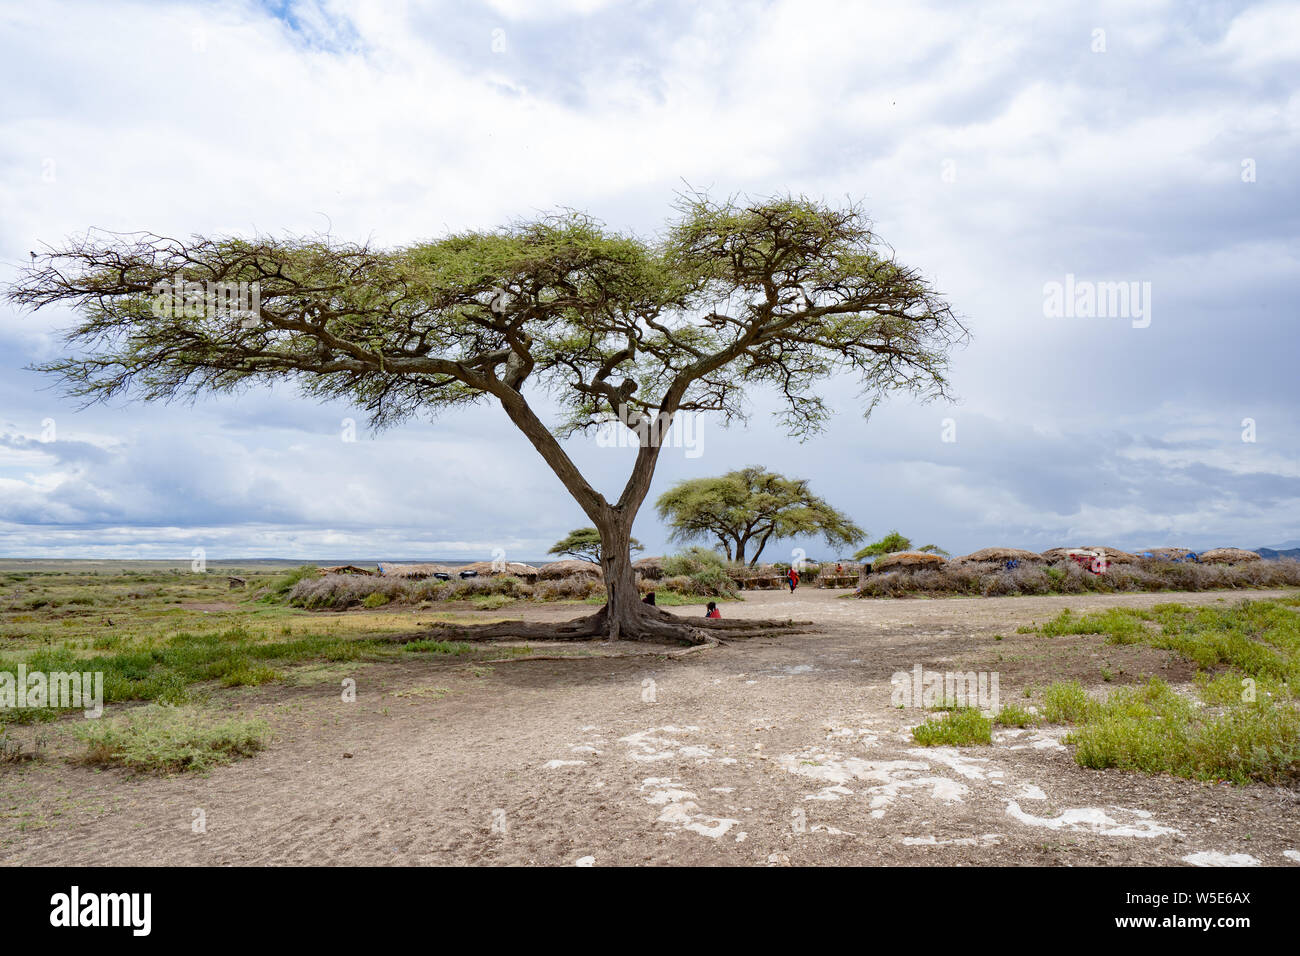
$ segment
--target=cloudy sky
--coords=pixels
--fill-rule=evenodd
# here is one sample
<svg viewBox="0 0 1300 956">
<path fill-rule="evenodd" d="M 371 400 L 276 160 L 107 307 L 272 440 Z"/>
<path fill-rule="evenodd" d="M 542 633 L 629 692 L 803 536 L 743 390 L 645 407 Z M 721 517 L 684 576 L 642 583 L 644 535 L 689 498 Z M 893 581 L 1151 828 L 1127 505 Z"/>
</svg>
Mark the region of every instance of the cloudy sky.
<svg viewBox="0 0 1300 956">
<path fill-rule="evenodd" d="M 615 228 L 653 236 L 686 183 L 717 195 L 793 193 L 864 203 L 884 240 L 936 282 L 974 334 L 953 361 L 954 405 L 890 401 L 864 422 L 851 381 L 826 383 L 838 415 L 822 436 L 798 445 L 772 424 L 770 398 L 757 392 L 746 427 L 700 422 L 697 449 L 665 449 L 652 496 L 679 480 L 758 463 L 801 478 L 876 535 L 893 528 L 956 553 L 987 545 L 1294 545 L 1300 537 L 1300 378 L 1296 374 L 1300 280 L 1300 7 L 1293 3 L 1082 3 L 642 2 L 490 0 L 484 4 L 344 1 L 188 3 L 49 0 L 0 8 L 0 282 L 11 281 L 31 250 L 96 227 L 176 234 L 319 233 L 391 246 L 567 206 L 588 210 Z M 489 406 L 372 435 L 356 411 L 268 391 L 185 406 L 114 405 L 80 410 L 24 366 L 58 356 L 68 312 L 21 313 L 0 305 L 0 555 L 50 557 L 245 557 L 359 558 L 540 556 L 584 516 L 499 409 Z M 1142 308 L 1123 315 L 1051 314 L 1050 289 L 1136 282 Z M 621 487 L 632 454 L 576 437 L 570 451 L 607 494 Z M 648 508 L 634 530 L 654 554 L 664 549 L 665 532 Z M 769 553 L 830 556 L 814 542 L 792 541 Z M 344 441 L 347 418 L 357 418 L 357 441 Z"/>
</svg>

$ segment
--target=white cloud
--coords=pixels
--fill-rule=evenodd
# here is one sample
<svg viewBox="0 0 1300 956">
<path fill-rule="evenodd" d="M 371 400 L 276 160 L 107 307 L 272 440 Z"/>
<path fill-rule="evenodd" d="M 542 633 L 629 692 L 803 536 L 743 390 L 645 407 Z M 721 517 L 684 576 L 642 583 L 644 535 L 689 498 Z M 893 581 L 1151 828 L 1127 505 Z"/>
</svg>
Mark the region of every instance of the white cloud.
<svg viewBox="0 0 1300 956">
<path fill-rule="evenodd" d="M 954 362 L 962 454 L 936 457 L 937 409 L 887 408 L 865 427 L 851 414 L 852 388 L 828 382 L 846 412 L 820 446 L 793 446 L 758 417 L 749 432 L 711 431 L 703 459 L 664 461 L 655 484 L 754 462 L 804 475 L 873 531 L 891 525 L 960 549 L 987 543 L 979 535 L 1083 537 L 1169 527 L 1249 546 L 1300 534 L 1280 502 L 1296 474 L 1294 358 L 1300 188 L 1284 171 L 1296 165 L 1300 99 L 1288 77 L 1300 49 L 1293 5 L 1265 4 L 1185 15 L 1179 5 L 1001 3 L 973 8 L 819 2 L 678 4 L 493 2 L 483 7 L 332 0 L 291 3 L 281 18 L 254 2 L 232 4 L 64 3 L 9 5 L 0 12 L 6 102 L 0 108 L 0 278 L 8 278 L 36 245 L 96 226 L 170 233 L 319 231 L 391 245 L 565 205 L 588 208 L 620 228 L 653 233 L 683 181 L 721 193 L 787 191 L 864 199 L 886 240 L 937 280 L 977 335 Z M 61 353 L 52 331 L 69 318 L 58 311 L 20 318 L 0 312 L 2 432 L 33 435 L 46 415 L 58 418 L 61 439 L 101 448 L 103 460 L 70 459 L 25 447 L 0 451 L 0 554 L 167 547 L 200 533 L 238 554 L 337 548 L 356 553 L 508 542 L 538 558 L 553 533 L 586 522 L 555 480 L 494 408 L 344 447 L 335 436 L 343 408 L 317 409 L 282 391 L 179 408 L 79 411 L 18 368 Z M 1156 285 L 1157 317 L 1148 331 L 1043 319 L 1041 285 L 1069 271 L 1096 279 L 1140 278 Z M 1063 458 L 1084 469 L 1090 454 L 1123 479 L 1125 462 L 1158 490 L 1142 496 L 1140 482 L 1083 492 L 1057 467 Z M 1235 429 L 1245 414 L 1268 421 L 1269 446 L 1242 462 Z M 1161 447 L 1191 418 L 1224 437 L 1221 447 Z M 625 463 L 581 445 L 574 453 L 612 491 Z M 647 511 L 636 533 L 657 550 L 663 534 Z M 1242 158 L 1258 160 L 1259 182 L 1240 182 Z M 1092 28 L 1107 29 L 1107 53 L 1089 51 Z"/>
</svg>

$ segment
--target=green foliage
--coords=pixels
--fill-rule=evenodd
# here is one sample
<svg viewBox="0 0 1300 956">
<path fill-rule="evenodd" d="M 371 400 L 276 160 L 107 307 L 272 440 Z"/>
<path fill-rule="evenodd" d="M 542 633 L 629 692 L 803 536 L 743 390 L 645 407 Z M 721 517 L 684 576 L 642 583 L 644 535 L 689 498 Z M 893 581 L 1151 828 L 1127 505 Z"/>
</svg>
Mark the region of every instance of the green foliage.
<svg viewBox="0 0 1300 956">
<path fill-rule="evenodd" d="M 941 718 L 931 719 L 912 729 L 912 737 L 923 746 L 947 745 L 952 746 L 983 745 L 991 744 L 992 720 L 973 708 L 961 708 L 949 712 Z"/>
<path fill-rule="evenodd" d="M 315 565 L 303 565 L 273 579 L 267 586 L 264 598 L 271 601 L 282 600 L 290 593 L 299 582 L 314 579 L 320 576 L 320 568 Z"/>
<path fill-rule="evenodd" d="M 1099 706 L 1078 681 L 1054 683 L 1044 690 L 1043 707 L 1044 718 L 1051 723 L 1077 723 L 1087 720 L 1098 711 Z"/>
<path fill-rule="evenodd" d="M 768 541 L 801 537 L 819 537 L 832 547 L 851 546 L 865 534 L 850 518 L 810 492 L 807 480 L 790 479 L 755 465 L 719 476 L 684 480 L 660 496 L 656 504 L 660 517 L 668 524 L 672 540 L 684 543 L 702 540 L 716 540 L 729 559 L 756 564 Z"/>
<path fill-rule="evenodd" d="M 602 558 L 602 549 L 599 531 L 593 527 L 574 529 L 564 538 L 551 547 L 547 553 L 553 555 L 567 555 L 580 560 L 587 560 L 599 564 Z M 644 551 L 643 546 L 633 537 L 630 541 L 630 552 Z"/>
<path fill-rule="evenodd" d="M 994 718 L 994 722 L 1001 726 L 1011 726 L 1023 728 L 1031 726 L 1037 723 L 1039 718 L 1028 710 L 1015 704 L 1008 704 L 1002 706 Z"/>
<path fill-rule="evenodd" d="M 1109 700 L 1064 739 L 1076 747 L 1075 758 L 1080 765 L 1097 769 L 1111 768 L 1173 774 L 1194 779 L 1223 780 L 1244 783 L 1254 780 L 1273 781 L 1300 770 L 1300 714 L 1294 706 L 1265 701 L 1236 705 L 1219 714 L 1197 711 L 1189 701 L 1155 678 L 1143 687 L 1118 689 Z"/>
<path fill-rule="evenodd" d="M 724 558 L 715 551 L 701 546 L 693 546 L 673 555 L 666 556 L 663 561 L 663 573 L 665 577 L 684 575 L 688 576 L 706 570 L 725 570 L 727 566 Z"/>
<path fill-rule="evenodd" d="M 77 725 L 75 733 L 87 745 L 86 762 L 120 765 L 136 771 L 163 773 L 206 770 L 214 766 L 254 754 L 265 747 L 269 739 L 269 727 L 261 719 L 221 718 L 195 708 L 149 705 L 120 718 L 91 721 Z"/>
<path fill-rule="evenodd" d="M 1075 746 L 1075 758 L 1082 766 L 1162 772 L 1203 780 L 1276 781 L 1300 772 L 1300 712 L 1296 705 L 1296 689 L 1300 684 L 1300 615 L 1284 601 L 1242 601 L 1232 606 L 1192 608 L 1175 604 L 1159 604 L 1150 611 L 1123 610 L 1083 616 L 1061 615 L 1043 628 L 1044 633 L 1101 633 L 1114 643 L 1142 643 L 1176 652 L 1199 665 L 1198 690 L 1207 707 L 1199 707 L 1163 682 L 1155 679 L 1138 688 L 1118 688 L 1103 702 L 1090 698 L 1078 683 L 1052 685 L 1044 695 L 1044 711 L 1049 721 L 1077 725 L 1065 740 Z"/>
<path fill-rule="evenodd" d="M 912 544 L 910 539 L 902 535 L 896 530 L 891 530 L 887 535 L 855 552 L 854 557 L 858 561 L 869 557 L 873 557 L 895 552 L 912 550 Z"/>
<path fill-rule="evenodd" d="M 736 594 L 737 588 L 722 557 L 715 552 L 704 547 L 694 546 L 674 555 L 665 557 L 663 563 L 663 577 L 660 583 L 663 589 L 684 595 L 695 596 L 730 597 Z"/>
</svg>

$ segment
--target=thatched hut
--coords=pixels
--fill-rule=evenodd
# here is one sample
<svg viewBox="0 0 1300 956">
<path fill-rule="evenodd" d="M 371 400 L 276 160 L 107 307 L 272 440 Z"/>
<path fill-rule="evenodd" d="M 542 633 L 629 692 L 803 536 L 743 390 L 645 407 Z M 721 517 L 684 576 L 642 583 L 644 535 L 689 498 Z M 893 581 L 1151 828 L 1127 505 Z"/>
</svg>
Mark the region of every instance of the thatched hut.
<svg viewBox="0 0 1300 956">
<path fill-rule="evenodd" d="M 1152 559 L 1167 561 L 1182 561 L 1193 553 L 1192 549 L 1171 547 L 1155 547 L 1151 548 L 1139 549 L 1135 552 L 1140 559 L 1149 554 Z"/>
<path fill-rule="evenodd" d="M 1255 552 L 1233 547 L 1225 547 L 1211 549 L 1199 554 L 1199 559 L 1202 563 L 1223 564 L 1237 564 L 1262 560 L 1261 556 Z"/>
<path fill-rule="evenodd" d="M 517 577 L 528 583 L 535 583 L 541 571 L 537 568 L 520 562 L 506 562 L 478 561 L 454 569 L 454 573 L 472 571 L 479 576 L 507 575 Z"/>
<path fill-rule="evenodd" d="M 660 580 L 664 574 L 664 556 L 648 556 L 633 562 L 633 566 L 637 574 L 648 580 Z"/>
<path fill-rule="evenodd" d="M 986 563 L 992 562 L 1001 563 L 1014 560 L 1023 563 L 1041 564 L 1045 559 L 1038 553 L 1022 549 L 1007 547 L 990 547 L 981 549 L 966 555 L 952 559 L 952 563 L 959 564 Z"/>
<path fill-rule="evenodd" d="M 905 551 L 891 553 L 878 557 L 872 562 L 873 572 L 902 569 L 935 568 L 945 565 L 947 561 L 941 556 L 926 552 Z"/>
<path fill-rule="evenodd" d="M 340 565 L 338 566 L 323 566 L 318 569 L 321 576 L 334 575 L 350 575 L 373 576 L 378 574 L 378 571 L 360 567 L 355 565 Z"/>
<path fill-rule="evenodd" d="M 580 560 L 561 560 L 544 565 L 539 572 L 539 579 L 544 580 L 552 580 L 571 577 L 586 576 L 598 578 L 603 576 L 600 565 L 593 562 Z"/>
<path fill-rule="evenodd" d="M 1069 553 L 1079 549 L 1064 547 L 1056 547 L 1040 553 L 1040 557 L 1047 563 L 1055 563 L 1069 560 Z"/>
<path fill-rule="evenodd" d="M 413 579 L 425 579 L 439 573 L 451 575 L 456 573 L 456 568 L 444 565 L 432 564 L 396 564 L 380 563 L 379 572 L 382 576 Z"/>
<path fill-rule="evenodd" d="M 1139 560 L 1136 555 L 1114 548 L 1099 546 L 1085 546 L 1082 550 L 1092 551 L 1100 556 L 1104 556 L 1106 560 L 1109 564 L 1118 564 L 1133 563 Z"/>
</svg>

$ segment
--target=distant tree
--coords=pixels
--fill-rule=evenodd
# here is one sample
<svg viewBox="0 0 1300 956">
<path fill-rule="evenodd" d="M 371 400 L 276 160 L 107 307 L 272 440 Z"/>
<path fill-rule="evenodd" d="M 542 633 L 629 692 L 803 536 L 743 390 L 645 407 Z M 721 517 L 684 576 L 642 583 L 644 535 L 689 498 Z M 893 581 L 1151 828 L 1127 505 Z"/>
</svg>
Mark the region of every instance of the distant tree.
<svg viewBox="0 0 1300 956">
<path fill-rule="evenodd" d="M 38 367 L 85 401 L 105 401 L 124 394 L 162 401 L 293 383 L 315 400 L 344 400 L 366 410 L 376 428 L 485 401 L 496 403 L 529 441 L 600 533 L 606 603 L 595 615 L 557 625 L 510 622 L 462 631 L 461 640 L 504 637 L 707 642 L 710 629 L 741 629 L 746 622 L 687 620 L 641 602 L 630 554 L 630 529 L 651 485 L 664 433 L 678 413 L 718 413 L 725 424 L 743 414 L 747 386 L 769 387 L 784 403 L 779 419 L 796 438 L 815 434 L 831 414 L 814 387 L 823 378 L 856 379 L 868 413 L 885 394 L 902 390 L 925 399 L 947 396 L 947 356 L 967 332 L 922 273 L 899 262 L 858 207 L 837 208 L 802 198 L 717 202 L 692 194 L 681 199 L 676 219 L 653 241 L 613 232 L 582 213 L 568 212 L 385 250 L 317 236 L 298 238 L 169 237 L 95 233 L 34 258 L 8 292 L 9 302 L 27 307 L 71 307 L 80 317 L 66 335 L 68 354 Z M 636 436 L 629 478 L 614 501 L 593 488 L 560 442 L 574 432 L 607 426 L 618 420 Z M 229 307 L 230 288 L 256 290 L 255 300 Z M 551 427 L 538 414 L 549 407 L 559 411 Z"/>
<path fill-rule="evenodd" d="M 950 553 L 946 550 L 934 544 L 927 544 L 915 549 L 920 552 L 936 554 L 945 557 L 949 557 Z"/>
<path fill-rule="evenodd" d="M 729 560 L 744 563 L 751 544 L 755 547 L 748 563 L 755 566 L 769 540 L 799 537 L 820 537 L 833 547 L 853 545 L 867 534 L 849 518 L 809 491 L 807 480 L 790 479 L 755 465 L 716 477 L 684 480 L 659 497 L 657 504 L 658 515 L 669 524 L 671 539 L 681 542 L 716 539 Z"/>
<path fill-rule="evenodd" d="M 546 553 L 553 555 L 568 555 L 574 558 L 591 561 L 599 564 L 602 560 L 601 539 L 599 531 L 593 527 L 574 529 Z M 640 551 L 645 549 L 635 538 L 629 538 L 630 551 Z"/>
<path fill-rule="evenodd" d="M 907 551 L 912 549 L 911 539 L 901 535 L 897 530 L 891 530 L 888 534 L 875 542 L 867 545 L 854 554 L 854 558 L 858 560 L 900 551 Z"/>
</svg>

